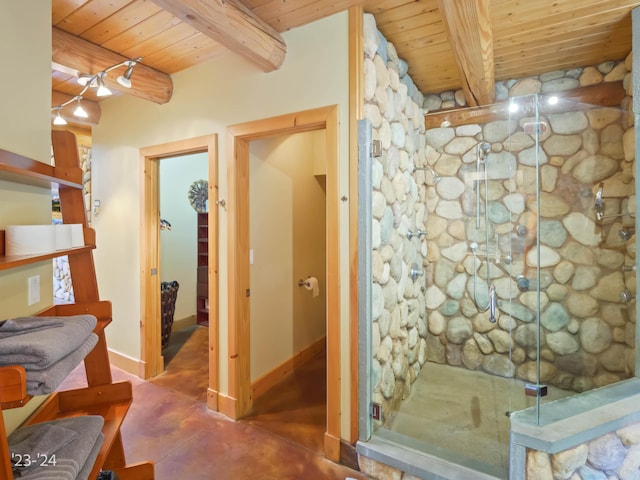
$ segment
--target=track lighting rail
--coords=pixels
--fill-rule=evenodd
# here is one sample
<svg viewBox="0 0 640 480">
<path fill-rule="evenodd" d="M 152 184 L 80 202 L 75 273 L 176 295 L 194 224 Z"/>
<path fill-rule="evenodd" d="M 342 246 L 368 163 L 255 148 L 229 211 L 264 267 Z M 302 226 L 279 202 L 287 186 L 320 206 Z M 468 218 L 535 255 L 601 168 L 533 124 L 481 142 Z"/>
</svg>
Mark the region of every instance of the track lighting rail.
<svg viewBox="0 0 640 480">
<path fill-rule="evenodd" d="M 126 67 L 125 72 L 116 79 L 117 83 L 125 88 L 131 88 L 132 84 L 131 79 L 134 67 L 142 60 L 141 56 L 136 58 L 124 61 L 113 65 L 93 75 L 85 74 L 81 74 L 78 78 L 78 83 L 83 86 L 82 90 L 76 95 L 70 99 L 58 105 L 52 106 L 51 110 L 56 113 L 53 122 L 54 125 L 66 125 L 67 121 L 62 117 L 61 112 L 62 108 L 74 102 L 77 102 L 77 106 L 73 113 L 75 117 L 86 118 L 89 116 L 82 106 L 81 102 L 87 90 L 94 87 L 97 88 L 96 95 L 100 97 L 112 95 L 112 92 L 105 86 L 104 79 L 109 72 L 121 67 Z"/>
</svg>

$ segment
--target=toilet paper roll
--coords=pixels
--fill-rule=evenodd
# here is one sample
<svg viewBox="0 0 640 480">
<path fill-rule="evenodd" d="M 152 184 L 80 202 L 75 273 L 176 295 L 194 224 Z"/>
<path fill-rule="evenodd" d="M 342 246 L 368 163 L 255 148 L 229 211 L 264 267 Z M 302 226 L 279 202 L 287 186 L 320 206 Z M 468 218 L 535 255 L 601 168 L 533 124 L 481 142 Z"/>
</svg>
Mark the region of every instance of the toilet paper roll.
<svg viewBox="0 0 640 480">
<path fill-rule="evenodd" d="M 65 224 L 58 224 L 54 226 L 55 238 L 56 246 L 56 250 L 63 250 L 71 248 L 72 244 L 72 234 L 71 225 Z"/>
<path fill-rule="evenodd" d="M 48 253 L 52 252 L 56 250 L 56 242 L 54 225 L 9 225 L 6 227 L 5 240 L 5 254 L 9 256 L 16 255 L 28 255 Z"/>
<path fill-rule="evenodd" d="M 85 245 L 84 237 L 83 224 L 70 224 L 71 230 L 71 247 L 81 247 Z"/>
<path fill-rule="evenodd" d="M 312 297 L 316 297 L 319 296 L 319 286 L 318 281 L 316 277 L 310 276 L 312 277 L 308 277 L 305 281 L 305 289 L 308 290 L 312 291 Z"/>
</svg>

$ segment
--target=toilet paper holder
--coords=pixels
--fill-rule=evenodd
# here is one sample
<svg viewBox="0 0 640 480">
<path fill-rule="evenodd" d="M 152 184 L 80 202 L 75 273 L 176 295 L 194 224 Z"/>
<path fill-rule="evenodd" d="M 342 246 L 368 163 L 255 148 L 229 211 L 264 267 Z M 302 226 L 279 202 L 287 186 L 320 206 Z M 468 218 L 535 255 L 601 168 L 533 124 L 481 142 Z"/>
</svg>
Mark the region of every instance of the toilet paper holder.
<svg viewBox="0 0 640 480">
<path fill-rule="evenodd" d="M 309 281 L 306 281 L 302 279 L 299 279 L 297 283 L 299 287 L 310 287 L 311 285 Z M 308 278 L 310 278 L 309 276 Z"/>
</svg>

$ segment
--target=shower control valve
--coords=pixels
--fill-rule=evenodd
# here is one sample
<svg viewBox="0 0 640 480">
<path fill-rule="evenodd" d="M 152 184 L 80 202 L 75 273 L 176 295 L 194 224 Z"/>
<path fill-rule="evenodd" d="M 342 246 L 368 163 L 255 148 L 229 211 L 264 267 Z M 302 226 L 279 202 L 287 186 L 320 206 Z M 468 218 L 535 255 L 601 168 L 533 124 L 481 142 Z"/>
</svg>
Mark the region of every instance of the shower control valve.
<svg viewBox="0 0 640 480">
<path fill-rule="evenodd" d="M 420 238 L 427 235 L 427 232 L 428 231 L 419 229 L 414 232 L 412 231 L 408 231 L 407 234 L 407 238 L 409 239 L 413 239 L 411 238 L 416 237 Z"/>
</svg>

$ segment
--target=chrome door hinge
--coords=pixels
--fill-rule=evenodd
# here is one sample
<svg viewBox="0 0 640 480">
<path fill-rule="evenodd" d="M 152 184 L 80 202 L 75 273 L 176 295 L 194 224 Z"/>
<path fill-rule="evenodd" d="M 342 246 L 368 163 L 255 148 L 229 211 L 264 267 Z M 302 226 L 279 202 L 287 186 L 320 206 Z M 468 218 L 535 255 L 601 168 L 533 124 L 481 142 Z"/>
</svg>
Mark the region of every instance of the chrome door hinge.
<svg viewBox="0 0 640 480">
<path fill-rule="evenodd" d="M 382 408 L 381 404 L 374 402 L 372 402 L 370 406 L 370 413 L 371 417 L 375 420 L 381 420 L 382 414 L 381 415 Z"/>
<path fill-rule="evenodd" d="M 382 156 L 382 150 L 381 141 L 379 140 L 373 140 L 372 143 L 372 149 L 371 153 L 374 158 L 378 158 Z"/>
</svg>

